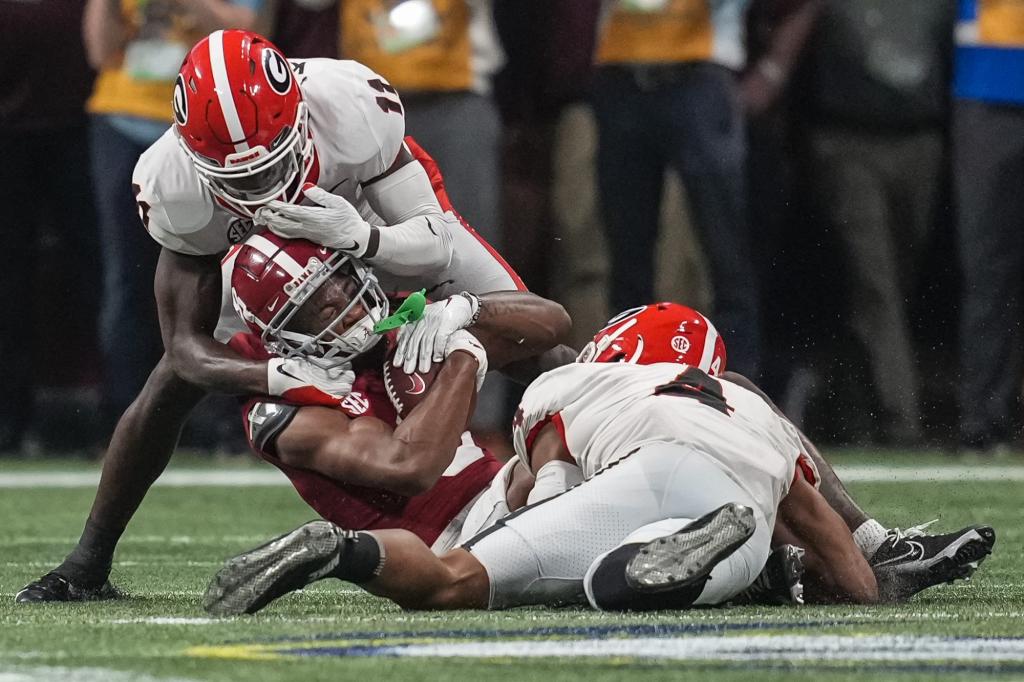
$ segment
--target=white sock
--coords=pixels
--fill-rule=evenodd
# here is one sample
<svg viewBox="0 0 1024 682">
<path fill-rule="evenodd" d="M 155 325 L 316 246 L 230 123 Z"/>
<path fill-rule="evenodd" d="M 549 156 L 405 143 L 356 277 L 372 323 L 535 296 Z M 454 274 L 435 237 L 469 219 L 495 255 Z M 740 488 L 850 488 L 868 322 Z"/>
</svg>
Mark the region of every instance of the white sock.
<svg viewBox="0 0 1024 682">
<path fill-rule="evenodd" d="M 884 541 L 887 533 L 887 529 L 874 519 L 869 519 L 860 525 L 852 534 L 855 543 L 867 560 L 870 559 L 875 553 Z"/>
</svg>

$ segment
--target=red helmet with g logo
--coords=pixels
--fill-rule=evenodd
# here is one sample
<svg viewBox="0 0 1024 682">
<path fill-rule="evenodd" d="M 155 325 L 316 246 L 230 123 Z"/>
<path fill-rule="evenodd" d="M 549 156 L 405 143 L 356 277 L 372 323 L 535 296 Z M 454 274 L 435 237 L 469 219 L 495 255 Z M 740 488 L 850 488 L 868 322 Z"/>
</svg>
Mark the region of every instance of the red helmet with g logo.
<svg viewBox="0 0 1024 682">
<path fill-rule="evenodd" d="M 244 215 L 251 215 L 255 208 L 271 199 L 294 201 L 313 168 L 314 152 L 308 125 L 308 111 L 290 65 L 281 52 L 267 39 L 253 32 L 237 30 L 214 31 L 196 44 L 185 59 L 175 83 L 172 105 L 176 130 L 180 142 L 206 186 L 229 207 Z"/>
<path fill-rule="evenodd" d="M 661 302 L 626 310 L 611 319 L 584 348 L 579 357 L 578 362 L 622 362 L 644 365 L 663 362 L 682 363 L 697 367 L 713 377 L 725 371 L 726 351 L 724 342 L 711 322 L 702 314 L 686 306 L 670 302 Z"/>
</svg>

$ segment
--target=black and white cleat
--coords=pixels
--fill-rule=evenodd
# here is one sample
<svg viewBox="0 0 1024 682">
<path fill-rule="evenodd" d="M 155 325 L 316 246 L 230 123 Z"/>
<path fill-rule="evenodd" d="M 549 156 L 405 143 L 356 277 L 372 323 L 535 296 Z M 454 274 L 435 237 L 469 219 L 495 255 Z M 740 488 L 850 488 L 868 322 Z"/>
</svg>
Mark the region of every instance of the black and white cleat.
<svg viewBox="0 0 1024 682">
<path fill-rule="evenodd" d="M 694 521 L 675 533 L 656 539 L 641 546 L 627 564 L 625 570 L 626 583 L 633 589 L 644 592 L 660 592 L 672 590 L 692 584 L 707 577 L 715 566 L 749 539 L 755 530 L 754 512 L 748 507 L 730 502 Z"/>
<path fill-rule="evenodd" d="M 213 578 L 205 593 L 203 601 L 204 608 L 211 614 L 223 616 L 255 613 L 277 598 L 329 576 L 339 564 L 341 543 L 353 534 L 326 521 L 319 520 L 309 522 L 289 533 L 282 535 L 259 547 L 229 559 Z"/>
<path fill-rule="evenodd" d="M 869 561 L 878 581 L 880 595 L 884 601 L 903 601 L 927 588 L 944 583 L 951 583 L 959 579 L 969 579 L 986 557 L 992 553 L 996 538 L 994 529 L 988 526 L 972 526 L 947 534 L 929 534 L 924 531 L 934 521 L 904 530 L 894 528 L 888 532 L 885 540 Z"/>
<path fill-rule="evenodd" d="M 802 548 L 792 545 L 781 545 L 772 551 L 762 571 L 751 585 L 730 602 L 737 605 L 757 604 L 762 605 L 804 605 L 804 595 L 803 576 L 804 572 L 803 557 L 805 552 Z"/>
</svg>

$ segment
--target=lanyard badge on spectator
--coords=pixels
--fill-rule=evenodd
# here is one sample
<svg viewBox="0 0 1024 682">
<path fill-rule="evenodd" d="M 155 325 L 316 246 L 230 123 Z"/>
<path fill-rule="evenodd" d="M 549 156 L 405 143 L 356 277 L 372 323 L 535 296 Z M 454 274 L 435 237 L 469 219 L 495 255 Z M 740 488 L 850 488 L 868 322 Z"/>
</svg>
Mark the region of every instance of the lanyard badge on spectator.
<svg viewBox="0 0 1024 682">
<path fill-rule="evenodd" d="M 373 20 L 379 48 L 384 52 L 392 54 L 400 53 L 427 43 L 436 38 L 440 31 L 440 18 L 432 0 L 386 0 L 381 9 L 374 13 Z"/>
<path fill-rule="evenodd" d="M 651 13 L 662 12 L 666 10 L 672 0 L 620 0 L 619 4 L 619 8 L 624 11 L 634 13 Z"/>
</svg>

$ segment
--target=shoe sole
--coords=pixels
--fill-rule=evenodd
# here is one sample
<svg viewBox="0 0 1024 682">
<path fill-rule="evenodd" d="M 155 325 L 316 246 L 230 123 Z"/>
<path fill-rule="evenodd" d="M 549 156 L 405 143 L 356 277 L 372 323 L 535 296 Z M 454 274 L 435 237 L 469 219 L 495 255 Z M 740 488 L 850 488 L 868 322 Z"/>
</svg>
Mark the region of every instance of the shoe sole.
<svg viewBox="0 0 1024 682">
<path fill-rule="evenodd" d="M 785 545 L 779 549 L 783 552 L 782 563 L 783 578 L 789 594 L 789 605 L 804 605 L 804 586 L 802 580 L 805 570 L 802 559 L 805 553 L 804 549 L 791 545 Z"/>
<path fill-rule="evenodd" d="M 680 588 L 706 577 L 717 564 L 749 539 L 755 530 L 754 512 L 748 507 L 733 503 L 729 503 L 691 523 L 676 533 L 654 540 L 642 546 L 626 565 L 625 574 L 627 584 L 638 591 L 657 592 Z"/>
<path fill-rule="evenodd" d="M 259 547 L 228 560 L 213 578 L 205 593 L 203 601 L 204 608 L 211 614 L 223 616 L 255 613 L 278 597 L 321 579 L 337 566 L 342 531 L 327 521 L 318 520 L 310 522 Z"/>
<path fill-rule="evenodd" d="M 966 533 L 942 553 L 938 559 L 927 568 L 929 574 L 941 581 L 944 577 L 946 582 L 951 584 L 958 579 L 969 579 L 978 568 L 985 558 L 991 554 L 995 543 L 995 531 L 990 527 L 974 527 L 970 532 Z"/>
</svg>

